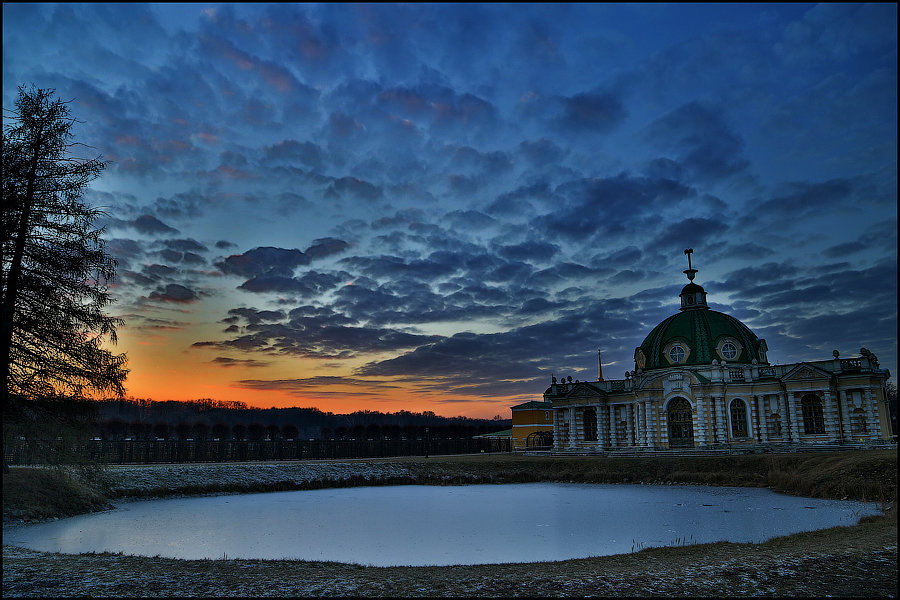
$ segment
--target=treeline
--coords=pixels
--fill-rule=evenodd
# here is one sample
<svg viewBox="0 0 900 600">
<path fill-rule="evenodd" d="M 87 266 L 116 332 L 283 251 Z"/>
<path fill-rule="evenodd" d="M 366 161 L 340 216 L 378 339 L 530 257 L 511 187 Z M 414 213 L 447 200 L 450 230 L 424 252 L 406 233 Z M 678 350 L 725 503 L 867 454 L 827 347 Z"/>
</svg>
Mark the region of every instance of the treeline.
<svg viewBox="0 0 900 600">
<path fill-rule="evenodd" d="M 248 441 L 309 439 L 330 440 L 380 440 L 455 439 L 490 433 L 511 428 L 511 419 L 475 419 L 464 417 L 441 417 L 430 411 L 418 412 L 402 411 L 390 413 L 366 410 L 345 414 L 337 414 L 313 408 L 253 408 L 241 402 L 226 402 L 209 399 L 190 401 L 155 401 L 144 399 L 130 398 L 98 401 L 93 434 L 103 440 L 221 440 Z"/>
</svg>

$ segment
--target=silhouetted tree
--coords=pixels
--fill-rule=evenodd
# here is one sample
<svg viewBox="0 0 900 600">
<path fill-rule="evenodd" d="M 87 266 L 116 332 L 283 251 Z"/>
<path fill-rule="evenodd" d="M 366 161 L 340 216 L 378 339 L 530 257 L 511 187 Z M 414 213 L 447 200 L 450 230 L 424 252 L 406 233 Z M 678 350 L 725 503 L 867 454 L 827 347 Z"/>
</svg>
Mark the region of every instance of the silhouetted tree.
<svg viewBox="0 0 900 600">
<path fill-rule="evenodd" d="M 135 439 L 140 440 L 145 439 L 148 437 L 151 428 L 149 424 L 142 421 L 134 421 L 129 424 L 129 428 L 131 432 L 131 436 Z"/>
<path fill-rule="evenodd" d="M 252 422 L 247 427 L 247 438 L 253 441 L 258 441 L 264 439 L 265 433 L 265 427 L 261 424 L 257 422 Z"/>
<path fill-rule="evenodd" d="M 334 432 L 335 438 L 340 439 L 344 439 L 347 434 L 348 428 L 345 426 L 342 425 L 335 427 Z"/>
<path fill-rule="evenodd" d="M 269 439 L 273 441 L 277 439 L 277 437 L 281 430 L 281 427 L 277 424 L 271 423 L 265 427 Z"/>
<path fill-rule="evenodd" d="M 193 429 L 195 439 L 200 440 L 206 440 L 208 436 L 210 430 L 210 426 L 206 423 L 202 421 L 199 421 L 194 424 Z"/>
<path fill-rule="evenodd" d="M 365 435 L 367 439 L 371 439 L 376 440 L 380 439 L 381 435 L 381 425 L 375 423 L 371 423 L 365 427 Z"/>
<path fill-rule="evenodd" d="M 289 423 L 282 426 L 281 431 L 282 436 L 286 439 L 297 439 L 299 435 L 299 430 L 297 426 L 291 423 Z"/>
<path fill-rule="evenodd" d="M 213 437 L 222 440 L 227 440 L 231 431 L 231 427 L 227 424 L 219 422 L 213 425 L 212 428 Z"/>
<path fill-rule="evenodd" d="M 169 423 L 162 421 L 153 424 L 153 433 L 154 437 L 164 439 L 168 439 L 170 431 L 170 427 Z"/>
<path fill-rule="evenodd" d="M 104 439 L 119 440 L 123 438 L 126 430 L 126 425 L 121 419 L 112 419 L 107 421 L 103 425 L 103 429 L 105 432 Z"/>
<path fill-rule="evenodd" d="M 2 284 L 0 303 L 0 346 L 3 407 L 38 397 L 74 395 L 80 397 L 85 390 L 122 395 L 127 372 L 125 354 L 114 354 L 102 346 L 106 340 L 115 341 L 120 319 L 105 315 L 104 310 L 112 301 L 107 286 L 115 274 L 116 262 L 106 251 L 102 231 L 92 225 L 102 211 L 86 205 L 81 197 L 88 184 L 99 176 L 106 164 L 98 158 L 86 159 L 76 156 L 71 130 L 73 122 L 66 103 L 53 97 L 53 90 L 20 88 L 14 110 L 5 110 L 2 143 L 2 245 L 0 249 Z"/>
<path fill-rule="evenodd" d="M 179 440 L 184 440 L 188 439 L 193 428 L 192 424 L 188 422 L 184 421 L 179 421 L 175 427 L 175 432 Z"/>
<path fill-rule="evenodd" d="M 328 427 L 321 427 L 320 439 L 325 440 L 331 439 L 331 429 Z"/>
<path fill-rule="evenodd" d="M 238 423 L 232 426 L 232 433 L 236 441 L 237 440 L 245 440 L 247 437 L 247 426 L 241 423 Z"/>
</svg>

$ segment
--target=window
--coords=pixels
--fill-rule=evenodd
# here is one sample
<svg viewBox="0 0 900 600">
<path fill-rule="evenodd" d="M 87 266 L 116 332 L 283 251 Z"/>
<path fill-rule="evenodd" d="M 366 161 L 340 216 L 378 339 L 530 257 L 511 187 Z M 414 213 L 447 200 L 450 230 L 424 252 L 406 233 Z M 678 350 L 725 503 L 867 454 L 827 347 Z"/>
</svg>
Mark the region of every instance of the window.
<svg viewBox="0 0 900 600">
<path fill-rule="evenodd" d="M 680 363 L 684 361 L 686 354 L 682 346 L 678 345 L 673 345 L 669 351 L 669 357 L 673 363 Z"/>
<path fill-rule="evenodd" d="M 667 418 L 668 421 L 669 447 L 694 447 L 692 419 L 693 419 L 692 408 L 689 402 L 683 398 L 675 398 L 669 403 Z"/>
<path fill-rule="evenodd" d="M 736 358 L 738 353 L 735 345 L 731 342 L 726 342 L 722 347 L 721 351 L 724 358 L 728 360 L 732 360 Z"/>
<path fill-rule="evenodd" d="M 804 428 L 804 433 L 809 434 L 824 434 L 825 430 L 822 401 L 816 396 L 812 394 L 807 394 L 801 401 L 802 412 Z"/>
<path fill-rule="evenodd" d="M 596 411 L 591 408 L 585 410 L 583 413 L 583 419 L 584 437 L 585 441 L 597 441 L 597 418 Z"/>
<path fill-rule="evenodd" d="M 739 341 L 732 337 L 726 337 L 719 340 L 716 346 L 716 351 L 721 359 L 727 362 L 740 360 L 742 354 L 743 348 Z"/>
<path fill-rule="evenodd" d="M 747 412 L 745 403 L 739 399 L 735 399 L 730 403 L 731 425 L 731 429 L 732 437 L 748 437 L 747 418 Z"/>
</svg>

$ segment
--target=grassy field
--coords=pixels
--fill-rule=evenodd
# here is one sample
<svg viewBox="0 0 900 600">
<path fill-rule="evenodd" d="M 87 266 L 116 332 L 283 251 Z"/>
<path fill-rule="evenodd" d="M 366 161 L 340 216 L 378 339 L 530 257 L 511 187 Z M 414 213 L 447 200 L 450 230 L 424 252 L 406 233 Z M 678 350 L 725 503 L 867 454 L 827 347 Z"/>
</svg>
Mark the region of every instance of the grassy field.
<svg viewBox="0 0 900 600">
<path fill-rule="evenodd" d="M 334 486 L 413 483 L 424 484 L 508 483 L 546 481 L 610 483 L 683 483 L 764 487 L 795 495 L 883 502 L 885 515 L 866 519 L 858 525 L 792 535 L 759 544 L 719 543 L 644 550 L 633 554 L 543 563 L 442 567 L 401 567 L 381 568 L 320 562 L 228 560 L 189 561 L 108 554 L 67 555 L 36 552 L 4 546 L 3 596 L 407 596 L 749 596 L 859 596 L 894 597 L 897 586 L 897 451 L 891 450 L 869 451 L 721 456 L 616 458 L 495 455 L 391 458 L 340 462 L 344 464 L 387 464 L 402 468 L 403 476 L 377 481 L 360 477 L 307 481 L 272 481 L 248 484 L 215 482 L 128 491 L 128 485 L 111 494 L 116 467 L 85 476 L 44 469 L 15 469 L 3 479 L 4 519 L 39 519 L 94 510 L 124 496 L 156 496 L 191 493 L 264 491 Z"/>
</svg>

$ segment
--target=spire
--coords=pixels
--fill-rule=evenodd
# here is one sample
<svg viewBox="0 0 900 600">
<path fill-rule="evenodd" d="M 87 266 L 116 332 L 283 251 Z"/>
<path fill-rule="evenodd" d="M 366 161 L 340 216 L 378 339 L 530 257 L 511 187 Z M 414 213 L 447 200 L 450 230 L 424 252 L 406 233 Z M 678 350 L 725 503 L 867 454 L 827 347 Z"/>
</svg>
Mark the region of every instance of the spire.
<svg viewBox="0 0 900 600">
<path fill-rule="evenodd" d="M 697 269 L 693 269 L 691 265 L 691 255 L 694 249 L 690 248 L 684 250 L 684 254 L 688 257 L 688 269 L 683 271 L 691 282 L 693 282 Z"/>
</svg>

